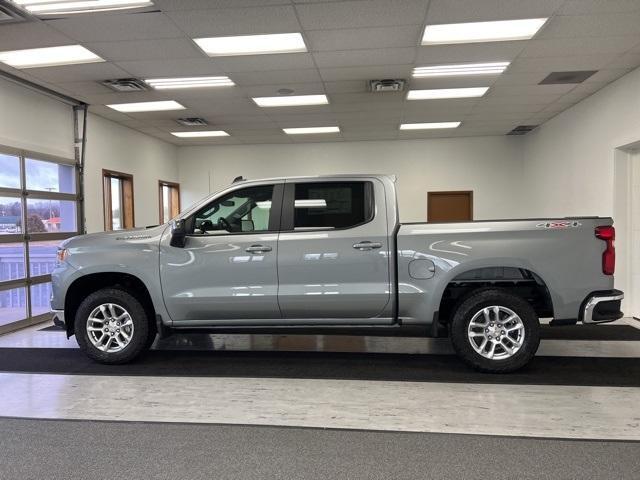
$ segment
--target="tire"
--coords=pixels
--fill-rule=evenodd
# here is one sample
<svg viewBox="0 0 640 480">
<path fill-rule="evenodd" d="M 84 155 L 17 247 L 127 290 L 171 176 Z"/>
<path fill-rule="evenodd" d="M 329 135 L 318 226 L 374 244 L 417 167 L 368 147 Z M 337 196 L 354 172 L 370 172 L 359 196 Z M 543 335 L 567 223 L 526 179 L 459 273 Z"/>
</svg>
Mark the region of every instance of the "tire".
<svg viewBox="0 0 640 480">
<path fill-rule="evenodd" d="M 121 364 L 129 362 L 135 358 L 148 348 L 150 334 L 149 319 L 142 304 L 132 295 L 117 288 L 106 288 L 96 291 L 85 298 L 78 308 L 75 319 L 75 336 L 80 347 L 91 359 L 104 364 Z M 109 319 L 113 319 L 114 323 L 109 323 Z M 117 325 L 115 319 L 120 319 Z"/>
<path fill-rule="evenodd" d="M 535 312 L 529 303 L 521 297 L 499 289 L 492 289 L 479 290 L 462 299 L 454 311 L 450 331 L 451 342 L 458 356 L 466 363 L 478 371 L 489 373 L 509 373 L 524 367 L 533 357 L 538 349 L 540 338 L 540 324 Z"/>
</svg>

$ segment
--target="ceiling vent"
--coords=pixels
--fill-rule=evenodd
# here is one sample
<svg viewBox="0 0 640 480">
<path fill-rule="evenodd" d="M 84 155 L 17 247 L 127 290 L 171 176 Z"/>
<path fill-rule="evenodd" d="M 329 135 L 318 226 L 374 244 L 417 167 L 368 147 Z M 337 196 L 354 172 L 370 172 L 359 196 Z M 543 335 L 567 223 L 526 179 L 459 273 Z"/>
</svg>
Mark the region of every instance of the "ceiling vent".
<svg viewBox="0 0 640 480">
<path fill-rule="evenodd" d="M 181 125 L 189 127 L 202 126 L 206 126 L 209 124 L 208 123 L 205 119 L 196 117 L 189 117 L 187 118 L 179 118 L 175 121 Z"/>
<path fill-rule="evenodd" d="M 509 135 L 525 135 L 536 128 L 537 128 L 537 125 L 521 125 L 516 127 L 506 134 Z"/>
<path fill-rule="evenodd" d="M 22 22 L 26 21 L 25 17 L 22 16 L 18 11 L 11 8 L 11 7 L 0 4 L 0 24 L 4 24 Z"/>
<path fill-rule="evenodd" d="M 120 92 L 135 92 L 144 91 L 148 90 L 148 87 L 142 80 L 134 78 L 127 78 L 123 79 L 106 80 L 99 83 L 115 91 Z"/>
<path fill-rule="evenodd" d="M 369 80 L 369 90 L 374 93 L 381 92 L 400 92 L 404 90 L 406 83 L 405 79 L 385 79 L 381 80 Z"/>
<path fill-rule="evenodd" d="M 597 70 L 590 70 L 588 71 L 578 71 L 556 72 L 551 73 L 541 81 L 539 83 L 540 85 L 561 84 L 578 84 L 583 82 L 596 73 L 597 73 Z"/>
</svg>

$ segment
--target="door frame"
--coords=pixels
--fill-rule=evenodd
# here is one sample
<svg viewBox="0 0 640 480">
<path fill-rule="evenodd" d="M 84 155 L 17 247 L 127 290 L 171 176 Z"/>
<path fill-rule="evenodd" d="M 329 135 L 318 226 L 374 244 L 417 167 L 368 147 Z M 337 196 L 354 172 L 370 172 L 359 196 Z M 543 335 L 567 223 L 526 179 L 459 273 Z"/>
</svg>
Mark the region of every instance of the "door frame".
<svg viewBox="0 0 640 480">
<path fill-rule="evenodd" d="M 442 195 L 463 194 L 468 194 L 470 202 L 470 207 L 471 219 L 468 221 L 473 221 L 474 217 L 474 197 L 473 190 L 458 190 L 456 191 L 431 191 L 427 192 L 427 222 L 430 222 L 429 217 L 430 219 L 431 205 L 432 205 L 431 198 L 433 196 Z"/>
</svg>

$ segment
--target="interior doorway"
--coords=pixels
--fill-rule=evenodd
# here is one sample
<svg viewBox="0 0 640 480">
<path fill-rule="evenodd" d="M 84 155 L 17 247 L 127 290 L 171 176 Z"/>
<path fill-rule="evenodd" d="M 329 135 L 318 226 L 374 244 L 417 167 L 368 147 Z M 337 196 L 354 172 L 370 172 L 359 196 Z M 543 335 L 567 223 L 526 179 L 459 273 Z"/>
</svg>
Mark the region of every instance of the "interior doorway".
<svg viewBox="0 0 640 480">
<path fill-rule="evenodd" d="M 428 192 L 428 218 L 428 222 L 461 222 L 473 220 L 473 191 L 445 191 L 443 192 Z"/>
</svg>

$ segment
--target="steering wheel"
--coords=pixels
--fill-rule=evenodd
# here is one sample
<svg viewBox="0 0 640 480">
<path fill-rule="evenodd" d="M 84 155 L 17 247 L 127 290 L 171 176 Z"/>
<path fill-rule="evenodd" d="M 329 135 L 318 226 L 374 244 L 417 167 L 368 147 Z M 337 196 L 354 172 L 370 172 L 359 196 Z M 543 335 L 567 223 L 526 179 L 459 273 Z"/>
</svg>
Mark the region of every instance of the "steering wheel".
<svg viewBox="0 0 640 480">
<path fill-rule="evenodd" d="M 222 217 L 221 216 L 218 220 L 218 225 L 223 229 L 229 232 L 232 232 L 232 228 L 231 225 L 226 218 Z"/>
</svg>

